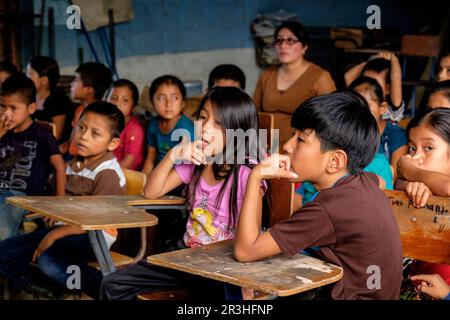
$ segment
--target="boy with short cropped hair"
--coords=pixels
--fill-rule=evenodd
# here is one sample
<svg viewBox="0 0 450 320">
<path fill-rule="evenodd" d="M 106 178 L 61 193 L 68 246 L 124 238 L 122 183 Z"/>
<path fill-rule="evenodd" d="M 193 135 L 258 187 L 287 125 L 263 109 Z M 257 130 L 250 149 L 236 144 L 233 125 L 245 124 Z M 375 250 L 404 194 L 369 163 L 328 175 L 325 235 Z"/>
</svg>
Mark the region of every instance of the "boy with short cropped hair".
<svg viewBox="0 0 450 320">
<path fill-rule="evenodd" d="M 208 89 L 211 89 L 215 87 L 234 86 L 239 88 L 245 91 L 246 81 L 245 74 L 240 68 L 235 65 L 231 64 L 223 64 L 215 67 L 210 73 L 208 79 Z"/>
<path fill-rule="evenodd" d="M 293 114 L 291 126 L 296 129 L 295 135 L 283 146 L 288 155 L 273 155 L 254 168 L 248 182 L 238 224 L 234 252 L 239 261 L 256 261 L 282 252 L 293 255 L 309 247 L 319 247 L 318 254 L 325 260 L 343 268 L 343 278 L 331 287 L 331 298 L 336 299 L 399 299 L 400 287 L 402 279 L 402 250 L 398 226 L 387 198 L 379 188 L 379 181 L 374 174 L 361 171 L 373 159 L 378 147 L 378 129 L 374 118 L 360 97 L 350 92 L 339 92 L 316 97 L 305 101 Z M 291 217 L 276 224 L 267 231 L 260 234 L 262 193 L 260 187 L 262 179 L 280 178 L 297 178 L 302 181 L 311 181 L 318 191 L 313 200 L 294 213 Z M 374 269 L 379 270 L 378 285 L 373 285 L 372 277 Z"/>
<path fill-rule="evenodd" d="M 74 132 L 81 114 L 86 107 L 92 103 L 101 100 L 112 83 L 112 74 L 109 68 L 102 64 L 97 62 L 88 62 L 80 65 L 75 71 L 75 78 L 71 84 L 71 99 L 80 101 L 81 105 L 75 109 L 74 116 L 72 123 L 73 131 L 71 140 L 73 140 Z M 68 143 L 61 145 L 60 149 L 63 154 L 69 152 L 70 156 L 75 156 L 77 153 L 77 149 L 75 143 L 70 140 Z"/>
<path fill-rule="evenodd" d="M 56 195 L 64 195 L 65 173 L 65 167 L 64 162 L 58 150 L 57 142 L 50 132 L 33 121 L 31 115 L 36 109 L 35 99 L 36 95 L 36 90 L 33 82 L 21 73 L 7 78 L 1 85 L 0 101 L 0 240 L 4 240 L 17 235 L 24 216 L 27 211 L 5 203 L 5 198 L 17 195 L 42 195 L 46 192 L 48 178 L 51 172 L 55 170 Z"/>
<path fill-rule="evenodd" d="M 69 265 L 79 265 L 81 272 L 81 290 L 98 288 L 101 280 L 101 275 L 99 271 L 89 266 L 88 262 L 97 261 L 85 231 L 70 225 L 60 224 L 49 229 L 40 229 L 36 231 L 0 242 L 0 272 L 8 278 L 15 287 L 31 292 L 41 292 L 48 284 L 42 277 L 42 273 L 54 282 L 53 288 L 58 292 L 66 291 L 66 282 L 71 274 L 66 272 Z M 86 107 L 81 116 L 75 134 L 75 139 L 78 150 L 78 157 L 69 162 L 66 169 L 67 176 L 66 195 L 78 196 L 93 195 L 126 195 L 125 177 L 112 151 L 120 145 L 120 134 L 124 126 L 124 117 L 122 113 L 116 106 L 106 102 L 96 102 Z M 113 244 L 117 236 L 117 230 L 112 229 L 102 231 L 109 248 Z M 32 275 L 32 270 L 29 265 L 30 261 L 35 261 L 41 273 Z"/>
</svg>

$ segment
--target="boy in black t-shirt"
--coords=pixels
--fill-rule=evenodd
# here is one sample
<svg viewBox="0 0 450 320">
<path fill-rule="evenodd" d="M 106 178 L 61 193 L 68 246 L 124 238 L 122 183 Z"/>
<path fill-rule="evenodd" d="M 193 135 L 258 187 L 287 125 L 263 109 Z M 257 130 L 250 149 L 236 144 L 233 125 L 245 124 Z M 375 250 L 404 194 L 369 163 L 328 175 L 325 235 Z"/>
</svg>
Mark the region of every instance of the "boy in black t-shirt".
<svg viewBox="0 0 450 320">
<path fill-rule="evenodd" d="M 65 164 L 59 152 L 56 141 L 50 132 L 36 124 L 31 117 L 36 108 L 35 102 L 36 90 L 33 81 L 21 74 L 9 78 L 1 85 L 0 100 L 0 241 L 18 235 L 18 230 L 26 210 L 9 205 L 5 203 L 5 198 L 16 195 L 39 195 L 44 193 L 47 180 L 51 171 L 55 169 L 56 195 L 64 195 L 65 179 Z"/>
</svg>

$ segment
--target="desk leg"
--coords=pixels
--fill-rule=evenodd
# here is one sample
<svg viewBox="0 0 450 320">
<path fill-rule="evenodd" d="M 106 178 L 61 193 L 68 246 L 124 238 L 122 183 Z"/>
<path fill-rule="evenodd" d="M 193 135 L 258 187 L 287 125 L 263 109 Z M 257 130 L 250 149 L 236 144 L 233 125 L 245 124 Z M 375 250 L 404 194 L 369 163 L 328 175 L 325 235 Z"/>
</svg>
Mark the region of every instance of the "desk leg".
<svg viewBox="0 0 450 320">
<path fill-rule="evenodd" d="M 96 234 L 102 253 L 103 251 L 103 256 L 109 270 L 108 273 L 112 273 L 116 271 L 115 265 L 112 259 L 110 251 L 106 243 L 102 230 L 95 230 Z"/>
<path fill-rule="evenodd" d="M 100 267 L 103 277 L 115 271 L 115 267 L 105 240 L 101 230 L 92 230 L 86 231 L 91 245 Z"/>
</svg>

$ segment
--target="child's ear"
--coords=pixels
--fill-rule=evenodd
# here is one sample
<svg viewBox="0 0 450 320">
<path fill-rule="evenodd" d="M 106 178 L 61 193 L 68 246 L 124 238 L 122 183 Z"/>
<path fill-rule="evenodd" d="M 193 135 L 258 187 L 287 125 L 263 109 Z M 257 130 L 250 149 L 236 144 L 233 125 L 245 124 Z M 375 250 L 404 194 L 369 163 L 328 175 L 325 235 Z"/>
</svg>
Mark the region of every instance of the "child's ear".
<svg viewBox="0 0 450 320">
<path fill-rule="evenodd" d="M 380 115 L 382 115 L 386 114 L 386 113 L 388 109 L 388 103 L 385 101 L 383 101 L 379 106 L 379 111 Z"/>
<path fill-rule="evenodd" d="M 121 142 L 120 138 L 112 138 L 107 147 L 108 151 L 113 151 L 120 146 L 120 140 Z"/>
<path fill-rule="evenodd" d="M 36 103 L 32 103 L 28 105 L 28 111 L 29 115 L 34 114 L 37 108 Z"/>
<path fill-rule="evenodd" d="M 331 174 L 338 172 L 347 167 L 348 160 L 347 155 L 343 150 L 336 150 L 332 151 L 331 156 L 330 156 L 327 168 L 327 172 Z"/>
</svg>

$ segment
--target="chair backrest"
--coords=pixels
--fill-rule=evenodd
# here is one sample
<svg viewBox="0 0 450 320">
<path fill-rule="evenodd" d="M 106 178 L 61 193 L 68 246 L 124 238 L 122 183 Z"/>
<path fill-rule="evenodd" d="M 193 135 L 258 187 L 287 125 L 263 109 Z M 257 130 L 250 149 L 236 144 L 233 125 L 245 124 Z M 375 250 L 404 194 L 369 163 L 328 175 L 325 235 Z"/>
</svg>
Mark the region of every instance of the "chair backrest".
<svg viewBox="0 0 450 320">
<path fill-rule="evenodd" d="M 127 195 L 134 195 L 141 196 L 143 195 L 143 191 L 146 181 L 146 176 L 144 173 L 136 171 L 129 169 L 122 169 L 123 172 L 125 176 L 126 180 Z"/>
<path fill-rule="evenodd" d="M 274 179 L 270 181 L 270 200 L 271 204 L 270 211 L 270 222 L 269 226 L 272 226 L 276 223 L 282 220 L 289 218 L 292 212 L 293 208 L 294 184 L 286 179 Z"/>
<path fill-rule="evenodd" d="M 330 28 L 330 37 L 334 44 L 335 48 L 358 48 L 362 46 L 363 42 L 364 35 L 362 29 L 352 28 Z"/>
<path fill-rule="evenodd" d="M 450 206 L 450 198 L 433 196 L 428 201 L 426 207 L 420 209 L 413 207 L 412 202 L 404 192 L 398 191 L 385 191 L 386 196 L 388 197 L 399 227 L 403 250 L 403 255 L 406 257 L 434 263 L 439 263 L 450 264 L 450 216 L 449 212 Z"/>
<path fill-rule="evenodd" d="M 403 35 L 401 41 L 401 45 L 400 54 L 405 56 L 428 57 L 437 57 L 439 53 L 440 47 L 440 40 L 439 36 L 429 35 Z"/>
<path fill-rule="evenodd" d="M 273 136 L 272 131 L 274 128 L 274 118 L 273 114 L 264 112 L 258 112 L 259 129 L 261 129 L 266 130 L 267 134 L 267 144 L 268 150 L 267 150 L 268 152 L 272 145 L 272 138 Z"/>
<path fill-rule="evenodd" d="M 36 123 L 47 130 L 51 133 L 52 133 L 53 137 L 56 137 L 56 125 L 54 123 L 46 121 L 39 120 L 35 120 Z"/>
<path fill-rule="evenodd" d="M 193 121 L 197 120 L 196 119 L 196 115 L 195 114 L 198 109 L 200 103 L 203 98 L 203 95 L 199 96 L 195 96 L 191 97 L 185 99 L 185 106 L 183 112 L 185 115 Z"/>
<path fill-rule="evenodd" d="M 258 112 L 259 124 L 260 129 L 268 129 L 268 145 L 270 149 L 276 141 L 276 134 L 273 130 L 278 130 L 278 150 L 273 150 L 276 152 L 283 153 L 283 146 L 292 136 L 293 130 L 291 126 L 291 114 L 279 113 Z"/>
</svg>

